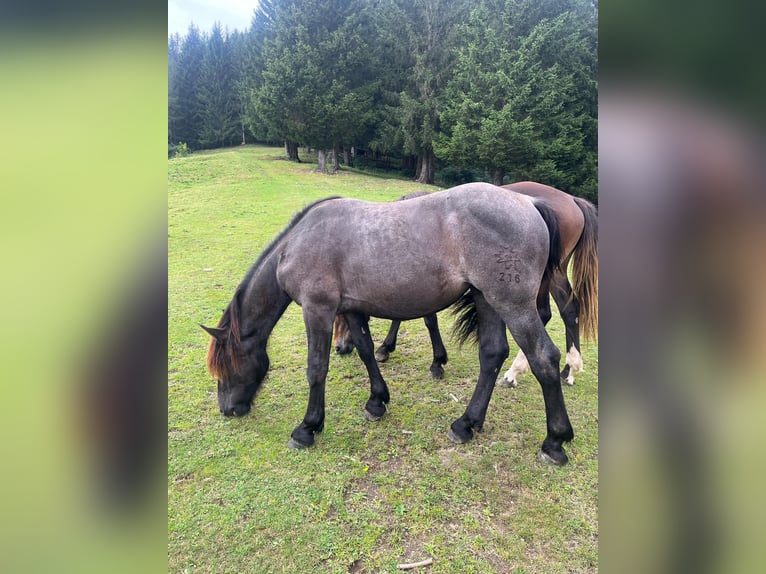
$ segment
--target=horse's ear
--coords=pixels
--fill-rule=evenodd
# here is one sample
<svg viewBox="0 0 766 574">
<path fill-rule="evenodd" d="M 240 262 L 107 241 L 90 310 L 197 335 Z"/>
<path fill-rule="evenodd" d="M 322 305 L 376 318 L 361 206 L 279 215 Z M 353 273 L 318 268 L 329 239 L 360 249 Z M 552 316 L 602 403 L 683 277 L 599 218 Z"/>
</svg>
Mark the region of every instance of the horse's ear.
<svg viewBox="0 0 766 574">
<path fill-rule="evenodd" d="M 220 342 L 224 342 L 227 337 L 227 332 L 225 329 L 217 328 L 211 328 L 200 324 L 200 327 L 204 330 L 209 334 Z"/>
</svg>

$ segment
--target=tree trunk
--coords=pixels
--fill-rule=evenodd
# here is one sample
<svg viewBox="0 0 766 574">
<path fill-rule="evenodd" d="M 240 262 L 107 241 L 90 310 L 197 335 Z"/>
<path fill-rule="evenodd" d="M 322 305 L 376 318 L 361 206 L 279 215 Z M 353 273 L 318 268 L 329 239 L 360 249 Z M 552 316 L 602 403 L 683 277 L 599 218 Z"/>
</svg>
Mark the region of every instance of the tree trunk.
<svg viewBox="0 0 766 574">
<path fill-rule="evenodd" d="M 298 144 L 295 142 L 285 140 L 285 152 L 288 160 L 293 161 L 300 163 L 298 152 Z"/>
<path fill-rule="evenodd" d="M 347 147 L 344 147 L 343 152 L 344 158 L 344 162 L 347 166 L 351 166 L 351 148 Z"/>
<path fill-rule="evenodd" d="M 330 173 L 333 174 L 340 170 L 339 161 L 339 150 L 337 145 L 334 145 L 330 153 L 331 159 L 331 168 Z"/>
<path fill-rule="evenodd" d="M 420 168 L 416 182 L 424 184 L 434 184 L 434 155 L 433 150 L 425 150 L 419 159 Z"/>
<path fill-rule="evenodd" d="M 322 149 L 317 149 L 317 159 L 318 163 L 316 171 L 322 173 L 327 173 L 326 158 L 326 151 Z"/>
<path fill-rule="evenodd" d="M 505 174 L 505 170 L 500 167 L 496 167 L 494 173 L 493 184 L 499 186 L 503 186 L 503 181 Z"/>
<path fill-rule="evenodd" d="M 418 170 L 417 157 L 411 155 L 407 155 L 402 158 L 401 163 L 402 168 L 408 171 L 410 171 L 416 174 Z"/>
</svg>

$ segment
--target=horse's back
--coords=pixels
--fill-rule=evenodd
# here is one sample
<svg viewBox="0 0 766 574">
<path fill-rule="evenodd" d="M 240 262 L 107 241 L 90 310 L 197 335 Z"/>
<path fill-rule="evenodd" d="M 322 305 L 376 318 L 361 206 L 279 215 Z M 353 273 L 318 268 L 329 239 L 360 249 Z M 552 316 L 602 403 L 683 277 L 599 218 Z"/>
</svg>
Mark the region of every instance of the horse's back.
<svg viewBox="0 0 766 574">
<path fill-rule="evenodd" d="M 517 267 L 521 270 L 510 275 L 512 282 L 519 273 L 525 277 L 512 286 L 518 290 L 537 289 L 547 257 L 548 238 L 546 225 L 528 197 L 507 193 L 492 184 L 473 183 L 399 202 L 375 203 L 352 199 L 335 199 L 324 202 L 310 211 L 289 235 L 281 258 L 279 276 L 284 289 L 300 304 L 308 297 L 319 297 L 336 303 L 342 312 L 357 309 L 371 315 L 394 319 L 414 318 L 437 311 L 450 304 L 471 285 L 478 286 L 507 279 L 510 268 Z"/>
</svg>

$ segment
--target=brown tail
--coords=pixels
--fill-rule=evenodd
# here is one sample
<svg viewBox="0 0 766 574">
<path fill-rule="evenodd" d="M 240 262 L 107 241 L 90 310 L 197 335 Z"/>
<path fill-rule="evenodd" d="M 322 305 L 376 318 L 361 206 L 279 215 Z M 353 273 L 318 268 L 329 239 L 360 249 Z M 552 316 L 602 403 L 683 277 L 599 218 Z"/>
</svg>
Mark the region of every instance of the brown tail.
<svg viewBox="0 0 766 574">
<path fill-rule="evenodd" d="M 586 340 L 596 340 L 598 325 L 598 222 L 597 208 L 591 203 L 579 197 L 573 198 L 583 213 L 585 221 L 584 229 L 573 252 L 572 277 L 572 287 L 580 305 L 579 324 L 581 332 Z"/>
</svg>

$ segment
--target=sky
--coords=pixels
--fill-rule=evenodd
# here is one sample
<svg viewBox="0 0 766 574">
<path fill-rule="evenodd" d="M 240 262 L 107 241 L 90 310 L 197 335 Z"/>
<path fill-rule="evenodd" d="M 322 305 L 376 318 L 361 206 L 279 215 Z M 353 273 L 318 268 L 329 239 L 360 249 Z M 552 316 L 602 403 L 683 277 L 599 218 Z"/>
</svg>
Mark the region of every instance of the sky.
<svg viewBox="0 0 766 574">
<path fill-rule="evenodd" d="M 209 32 L 212 28 L 215 21 L 219 21 L 224 28 L 228 27 L 230 31 L 236 29 L 243 30 L 249 27 L 253 12 L 258 4 L 258 0 L 168 0 L 168 35 L 175 33 L 184 36 L 188 30 L 189 26 L 192 22 L 203 32 Z"/>
</svg>

